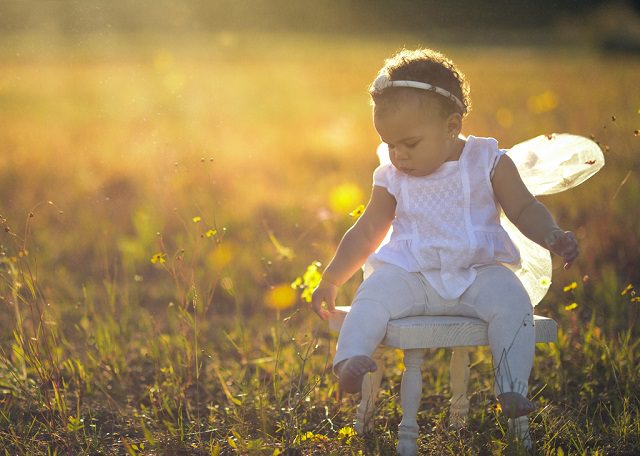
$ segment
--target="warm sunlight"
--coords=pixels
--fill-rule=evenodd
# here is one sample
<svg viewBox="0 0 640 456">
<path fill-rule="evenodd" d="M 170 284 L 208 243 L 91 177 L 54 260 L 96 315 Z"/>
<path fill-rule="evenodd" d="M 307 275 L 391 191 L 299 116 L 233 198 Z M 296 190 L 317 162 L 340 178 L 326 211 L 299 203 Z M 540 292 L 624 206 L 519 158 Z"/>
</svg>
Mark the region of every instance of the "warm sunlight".
<svg viewBox="0 0 640 456">
<path fill-rule="evenodd" d="M 345 231 L 359 220 L 387 228 L 393 219 L 406 229 L 402 242 L 409 246 L 441 241 L 425 229 L 445 219 L 440 250 L 420 251 L 402 265 L 429 281 L 430 270 L 442 271 L 450 237 L 466 232 L 453 202 L 465 185 L 456 181 L 442 191 L 425 186 L 419 196 L 450 199 L 423 205 L 419 225 L 402 225 L 409 206 L 392 206 L 402 195 L 413 202 L 413 186 L 385 194 L 380 217 L 361 216 L 371 195 L 379 136 L 373 126 L 369 88 L 386 59 L 401 49 L 434 48 L 452 59 L 469 80 L 472 109 L 446 143 L 427 139 L 414 150 L 462 150 L 465 136 L 493 137 L 504 150 L 532 138 L 567 133 L 585 138 L 605 155 L 606 166 L 578 188 L 538 197 L 562 228 L 551 239 L 571 230 L 567 257 L 578 255 L 569 270 L 556 247 L 551 269 L 538 273 L 533 285 L 544 297 L 534 312 L 557 323 L 557 331 L 537 345 L 528 385 L 530 446 L 540 454 L 640 454 L 639 332 L 640 312 L 640 179 L 640 9 L 637 1 L 456 2 L 265 0 L 16 1 L 0 1 L 0 447 L 8 454 L 179 454 L 210 455 L 395 454 L 400 433 L 407 431 L 420 454 L 518 454 L 522 438 L 512 439 L 508 402 L 496 399 L 491 349 L 479 348 L 452 364 L 446 348 L 429 349 L 423 363 L 394 349 L 383 350 L 378 360 L 385 368 L 364 425 L 358 395 L 349 397 L 333 366 L 341 314 L 328 323 L 313 313 L 313 292 L 320 286 L 315 306 L 350 306 L 362 280 L 361 261 L 327 270 Z M 494 223 L 515 195 L 484 169 Z M 578 153 L 572 162 L 553 164 L 554 179 L 568 182 L 581 170 L 602 164 Z M 468 380 L 468 416 L 457 420 L 450 400 L 461 387 Z M 401 424 L 408 402 L 414 402 L 418 432 Z M 487 258 L 472 267 L 518 262 L 494 252 Z M 398 274 L 390 283 L 402 285 L 389 301 L 401 300 L 407 284 Z M 411 401 L 402 392 L 411 381 L 422 388 Z M 362 388 L 361 372 L 351 364 L 356 389 Z M 371 296 L 388 296 L 395 287 L 385 287 Z M 422 101 L 445 96 L 432 89 Z M 495 235 L 497 224 L 476 236 Z M 355 335 L 373 333 L 362 323 Z M 415 366 L 403 384 L 405 365 Z M 458 278 L 446 275 L 443 288 Z M 441 337 L 459 337 L 441 329 Z"/>
</svg>

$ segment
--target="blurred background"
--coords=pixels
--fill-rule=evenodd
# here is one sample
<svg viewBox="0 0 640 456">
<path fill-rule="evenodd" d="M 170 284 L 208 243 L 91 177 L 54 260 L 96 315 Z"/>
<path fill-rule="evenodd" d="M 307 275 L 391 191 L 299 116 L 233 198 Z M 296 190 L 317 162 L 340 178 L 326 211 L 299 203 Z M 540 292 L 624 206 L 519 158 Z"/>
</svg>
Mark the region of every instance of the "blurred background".
<svg viewBox="0 0 640 456">
<path fill-rule="evenodd" d="M 50 35 L 71 36 L 89 33 L 107 36 L 119 33 L 177 33 L 210 32 L 223 29 L 241 32 L 271 32 L 275 31 L 360 34 L 397 33 L 415 33 L 422 38 L 452 41 L 466 44 L 491 41 L 504 31 L 524 31 L 515 42 L 528 44 L 544 42 L 550 43 L 559 38 L 603 40 L 603 35 L 616 35 L 621 38 L 637 39 L 637 14 L 640 7 L 638 1 L 610 0 L 541 0 L 536 2 L 499 0 L 493 1 L 452 0 L 444 4 L 438 1 L 384 0 L 302 0 L 294 2 L 283 0 L 186 0 L 181 2 L 144 0 L 140 1 L 120 0 L 114 2 L 66 0 L 54 1 L 8 0 L 3 3 L 0 24 L 4 34 L 39 31 Z"/>
<path fill-rule="evenodd" d="M 367 199 L 378 139 L 371 125 L 366 88 L 385 58 L 402 47 L 431 46 L 449 55 L 470 78 L 473 106 L 463 133 L 496 137 L 505 148 L 542 133 L 569 132 L 592 137 L 602 145 L 608 164 L 600 174 L 580 188 L 545 200 L 564 227 L 577 231 L 584 251 L 574 271 L 557 271 L 560 284 L 576 278 L 588 283 L 594 301 L 640 279 L 638 255 L 638 154 L 640 119 L 640 2 L 584 1 L 462 1 L 304 0 L 72 1 L 3 1 L 0 5 L 0 211 L 5 229 L 0 240 L 4 255 L 37 269 L 38 282 L 58 311 L 74 322 L 74 306 L 90 295 L 125 306 L 134 302 L 151 311 L 161 309 L 193 287 L 202 290 L 214 316 L 240 310 L 249 316 L 267 305 L 284 308 L 300 306 L 298 299 L 285 292 L 274 305 L 273 290 L 283 290 L 313 261 L 327 262 L 342 233 L 355 220 L 348 214 Z M 551 293 L 549 313 L 564 295 Z M 358 278 L 342 296 L 347 302 Z"/>
<path fill-rule="evenodd" d="M 353 401 L 340 397 L 329 366 L 335 339 L 299 295 L 309 291 L 368 196 L 379 140 L 372 125 L 367 88 L 386 58 L 402 48 L 432 47 L 451 57 L 471 82 L 472 111 L 464 121 L 463 134 L 495 137 L 505 148 L 539 135 L 566 132 L 593 138 L 604 151 L 606 167 L 580 187 L 542 199 L 565 229 L 576 231 L 582 254 L 569 272 L 556 260 L 550 292 L 535 310 L 559 322 L 558 343 L 539 347 L 530 390 L 540 408 L 531 428 L 540 454 L 637 454 L 640 447 L 638 340 L 640 273 L 640 2 L 581 0 L 495 1 L 322 0 L 0 0 L 0 415 L 0 447 L 12 454 L 299 454 L 339 454 L 350 441 L 354 455 L 392 453 L 400 414 L 397 394 L 403 365 L 391 350 L 373 438 L 352 440 Z M 425 454 L 503 454 L 505 422 L 492 406 L 490 353 L 479 349 L 474 355 L 471 431 L 462 438 L 446 428 L 448 359 L 441 349 L 424 365 L 425 406 L 419 417 Z M 341 289 L 338 304 L 348 304 L 361 278 L 356 276 Z"/>
</svg>

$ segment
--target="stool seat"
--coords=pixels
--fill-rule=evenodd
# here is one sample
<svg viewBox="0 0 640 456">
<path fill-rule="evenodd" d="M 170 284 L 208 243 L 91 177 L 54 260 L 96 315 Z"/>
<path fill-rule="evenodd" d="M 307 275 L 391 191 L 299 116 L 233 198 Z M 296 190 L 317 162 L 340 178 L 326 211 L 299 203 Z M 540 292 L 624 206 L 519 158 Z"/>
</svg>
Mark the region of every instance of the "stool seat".
<svg viewBox="0 0 640 456">
<path fill-rule="evenodd" d="M 476 318 L 460 316 L 415 316 L 388 321 L 387 332 L 382 344 L 388 347 L 402 349 L 433 348 L 447 348 L 467 346 L 484 346 L 489 345 L 487 329 L 487 324 L 481 320 Z M 536 343 L 548 343 L 557 341 L 557 324 L 552 318 L 534 315 L 534 323 L 536 330 Z M 349 306 L 336 306 L 336 312 L 329 317 L 329 325 L 332 330 L 339 332 L 344 319 L 350 308 Z"/>
</svg>

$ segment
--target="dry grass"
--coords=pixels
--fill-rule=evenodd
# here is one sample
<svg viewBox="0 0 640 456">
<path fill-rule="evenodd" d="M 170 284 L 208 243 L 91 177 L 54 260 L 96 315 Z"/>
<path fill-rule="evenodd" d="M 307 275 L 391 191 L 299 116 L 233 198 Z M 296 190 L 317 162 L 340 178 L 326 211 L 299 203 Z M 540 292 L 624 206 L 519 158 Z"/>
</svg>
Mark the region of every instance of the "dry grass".
<svg viewBox="0 0 640 456">
<path fill-rule="evenodd" d="M 115 37 L 111 41 L 51 42 L 40 36 L 18 37 L 0 46 L 0 143 L 1 283 L 0 445 L 10 454 L 278 454 L 385 454 L 392 451 L 400 412 L 397 397 L 401 367 L 392 352 L 374 436 L 350 436 L 354 400 L 339 397 L 327 368 L 335 340 L 301 303 L 293 303 L 286 293 L 274 299 L 273 290 L 288 284 L 313 260 L 327 260 L 351 220 L 346 209 L 365 202 L 375 161 L 376 136 L 370 121 L 366 87 L 384 58 L 403 44 L 418 45 L 416 38 L 384 39 L 279 35 L 257 36 L 222 34 L 156 41 L 153 37 Z M 595 137 L 606 151 L 607 167 L 581 188 L 545 200 L 563 226 L 576 230 L 582 246 L 581 260 L 569 273 L 558 269 L 550 295 L 537 310 L 558 320 L 562 329 L 558 344 L 539 350 L 531 386 L 542 409 L 531 425 L 539 454 L 626 454 L 640 450 L 637 344 L 638 304 L 627 284 L 639 285 L 637 206 L 640 93 L 637 88 L 638 59 L 599 55 L 584 49 L 441 48 L 457 62 L 472 83 L 473 111 L 463 127 L 467 134 L 497 137 L 505 147 L 541 133 L 568 132 Z M 438 350 L 425 367 L 424 411 L 419 416 L 425 453 L 496 454 L 519 452 L 503 435 L 504 420 L 491 410 L 488 353 L 479 351 L 474 376 L 470 427 L 460 435 L 446 430 L 447 356 Z M 345 287 L 340 299 L 347 301 L 357 284 L 355 279 Z M 563 293 L 562 286 L 576 279 L 577 289 Z M 166 254 L 166 262 L 149 262 L 158 253 Z M 350 184 L 360 191 L 345 192 L 343 184 Z M 275 310 L 268 303 L 294 306 Z"/>
</svg>

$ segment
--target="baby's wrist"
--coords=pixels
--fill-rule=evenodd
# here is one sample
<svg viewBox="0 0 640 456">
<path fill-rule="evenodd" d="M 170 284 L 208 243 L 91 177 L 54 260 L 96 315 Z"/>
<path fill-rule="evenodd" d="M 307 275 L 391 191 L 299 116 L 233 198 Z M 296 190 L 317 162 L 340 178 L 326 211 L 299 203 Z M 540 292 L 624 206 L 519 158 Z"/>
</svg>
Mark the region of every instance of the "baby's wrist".
<svg viewBox="0 0 640 456">
<path fill-rule="evenodd" d="M 327 276 L 323 274 L 321 281 L 326 284 L 330 285 L 336 288 L 339 288 L 339 286 L 336 281 L 332 280 L 331 278 L 327 278 Z"/>
<path fill-rule="evenodd" d="M 544 239 L 547 246 L 551 246 L 555 243 L 559 236 L 557 235 L 564 235 L 564 231 L 559 227 L 556 226 L 548 232 Z"/>
</svg>

